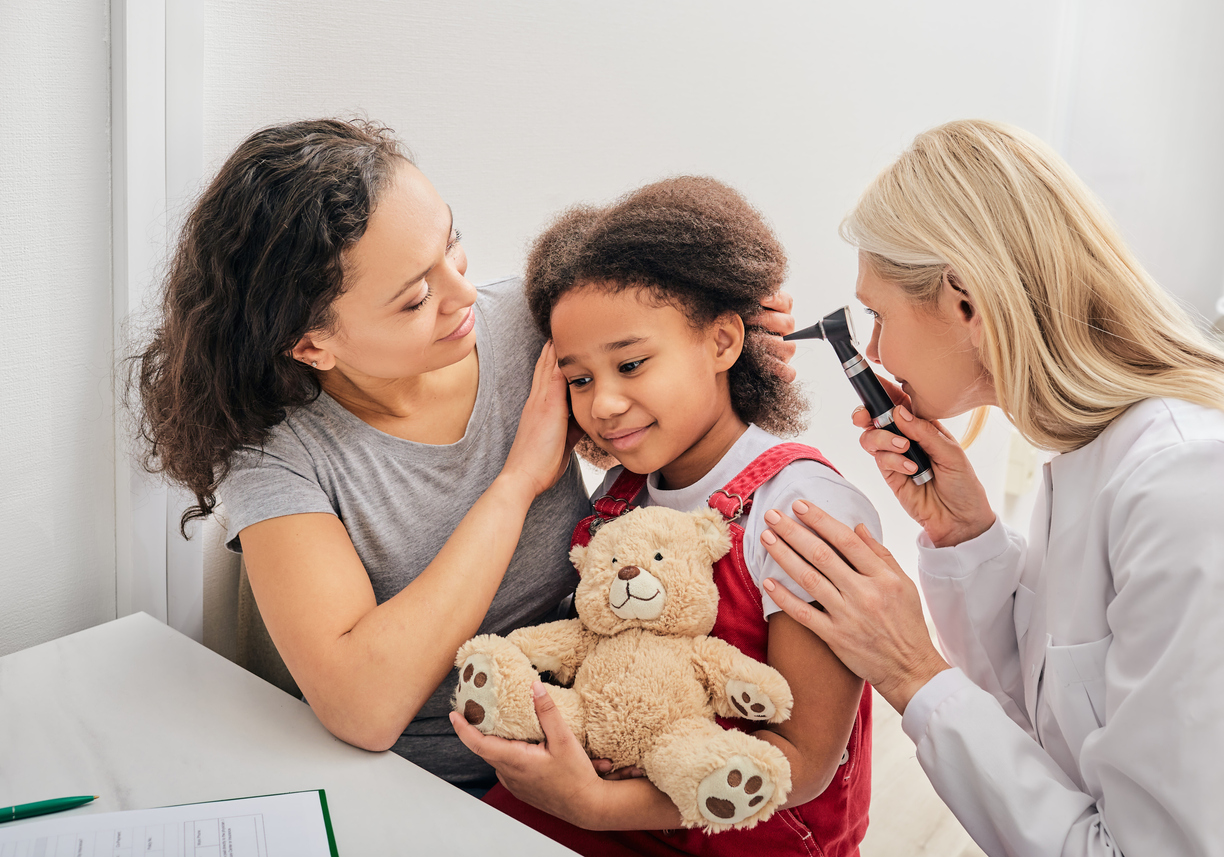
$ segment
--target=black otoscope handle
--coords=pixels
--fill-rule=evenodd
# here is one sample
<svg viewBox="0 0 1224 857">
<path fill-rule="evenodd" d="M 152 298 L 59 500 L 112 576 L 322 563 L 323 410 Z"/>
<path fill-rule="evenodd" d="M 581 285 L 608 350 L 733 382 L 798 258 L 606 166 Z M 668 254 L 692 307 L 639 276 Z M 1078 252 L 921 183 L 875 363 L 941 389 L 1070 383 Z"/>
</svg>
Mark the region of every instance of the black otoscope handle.
<svg viewBox="0 0 1224 857">
<path fill-rule="evenodd" d="M 863 357 L 849 343 L 836 343 L 838 353 L 847 376 L 877 428 L 885 429 L 899 436 L 905 437 L 893 420 L 894 404 Z M 918 485 L 929 482 L 933 475 L 930 459 L 917 443 L 911 440 L 903 455 L 917 466 L 917 470 L 909 477 Z"/>
</svg>

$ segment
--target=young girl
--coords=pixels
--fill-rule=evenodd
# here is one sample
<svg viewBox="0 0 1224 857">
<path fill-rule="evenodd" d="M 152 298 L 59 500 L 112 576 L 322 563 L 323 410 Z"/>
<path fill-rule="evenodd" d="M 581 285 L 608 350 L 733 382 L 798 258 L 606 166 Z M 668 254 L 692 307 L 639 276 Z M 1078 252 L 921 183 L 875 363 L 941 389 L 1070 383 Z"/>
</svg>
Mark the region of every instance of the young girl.
<svg viewBox="0 0 1224 857">
<path fill-rule="evenodd" d="M 801 498 L 814 501 L 851 527 L 863 522 L 876 534 L 879 521 L 869 502 L 812 448 L 783 442 L 775 433 L 793 433 L 800 427 L 803 403 L 795 392 L 768 372 L 761 333 L 743 322 L 782 281 L 785 265 L 783 249 L 759 216 L 735 191 L 710 179 L 684 177 L 649 185 L 605 209 L 571 209 L 539 238 L 529 261 L 525 287 L 536 322 L 553 337 L 559 366 L 569 385 L 572 413 L 592 444 L 619 461 L 597 493 L 596 513 L 610 517 L 633 505 L 662 505 L 686 511 L 710 504 L 732 522 L 734 548 L 715 570 L 720 596 L 718 620 L 712 633 L 781 671 L 796 697 L 790 720 L 754 732 L 786 753 L 794 781 L 787 805 L 755 828 L 711 834 L 679 828 L 679 814 L 668 798 L 645 779 L 600 780 L 591 768 L 561 767 L 539 749 L 486 738 L 461 721 L 455 725 L 465 742 L 497 767 L 503 783 L 486 800 L 581 853 L 714 854 L 856 854 L 867 824 L 870 781 L 870 691 L 822 643 L 762 595 L 761 583 L 771 576 L 785 581 L 760 541 L 772 513 Z M 536 753 L 538 769 L 526 774 L 506 753 Z M 754 728 L 746 721 L 719 721 L 729 728 Z"/>
</svg>

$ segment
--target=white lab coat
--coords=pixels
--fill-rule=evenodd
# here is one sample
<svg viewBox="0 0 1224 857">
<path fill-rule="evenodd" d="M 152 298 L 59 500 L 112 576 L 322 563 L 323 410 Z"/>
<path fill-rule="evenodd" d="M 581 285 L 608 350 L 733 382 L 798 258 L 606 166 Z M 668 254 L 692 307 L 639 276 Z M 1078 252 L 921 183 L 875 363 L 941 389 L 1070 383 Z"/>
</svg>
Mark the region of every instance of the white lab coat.
<svg viewBox="0 0 1224 857">
<path fill-rule="evenodd" d="M 1224 413 L 1176 400 L 1151 399 L 1135 405 L 1084 448 L 1057 456 L 1048 465 L 1027 541 L 998 522 L 984 535 L 956 547 L 937 549 L 920 538 L 920 579 L 944 652 L 958 669 L 944 671 L 919 691 L 904 712 L 903 727 L 916 744 L 918 759 L 938 792 L 980 846 L 991 856 L 1122 855 L 1133 857 L 1224 855 Z"/>
</svg>

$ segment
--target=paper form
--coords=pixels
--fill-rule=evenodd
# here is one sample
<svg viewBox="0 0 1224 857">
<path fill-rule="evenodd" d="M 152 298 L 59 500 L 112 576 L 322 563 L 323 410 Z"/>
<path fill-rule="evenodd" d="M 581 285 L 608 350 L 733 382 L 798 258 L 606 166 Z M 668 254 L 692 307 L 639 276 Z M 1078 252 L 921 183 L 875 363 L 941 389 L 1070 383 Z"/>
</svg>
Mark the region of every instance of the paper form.
<svg viewBox="0 0 1224 857">
<path fill-rule="evenodd" d="M 0 825 L 0 857 L 333 857 L 322 791 L 310 791 L 151 809 L 40 818 Z"/>
</svg>

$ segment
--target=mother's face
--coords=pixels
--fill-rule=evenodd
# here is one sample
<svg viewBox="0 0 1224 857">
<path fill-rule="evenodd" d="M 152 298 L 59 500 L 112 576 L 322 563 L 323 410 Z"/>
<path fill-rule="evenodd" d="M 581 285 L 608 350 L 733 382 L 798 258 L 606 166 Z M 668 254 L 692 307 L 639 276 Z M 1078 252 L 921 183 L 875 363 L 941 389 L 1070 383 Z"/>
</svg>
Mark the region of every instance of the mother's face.
<svg viewBox="0 0 1224 857">
<path fill-rule="evenodd" d="M 300 361 L 317 363 L 320 370 L 336 370 L 362 387 L 372 382 L 414 377 L 456 363 L 473 351 L 476 291 L 466 279 L 467 260 L 453 223 L 452 212 L 421 172 L 406 162 L 399 166 L 374 209 L 362 238 L 346 254 L 345 292 L 332 304 L 337 320 L 335 331 L 309 333 L 294 352 Z"/>
<path fill-rule="evenodd" d="M 896 380 L 910 397 L 914 413 L 925 419 L 941 419 L 962 414 L 976 407 L 996 404 L 993 381 L 980 360 L 981 317 L 972 303 L 972 297 L 954 288 L 945 277 L 937 303 L 932 306 L 916 304 L 899 286 L 880 277 L 860 255 L 856 296 L 874 318 L 872 334 L 866 353 L 868 359 L 883 366 Z"/>
</svg>

